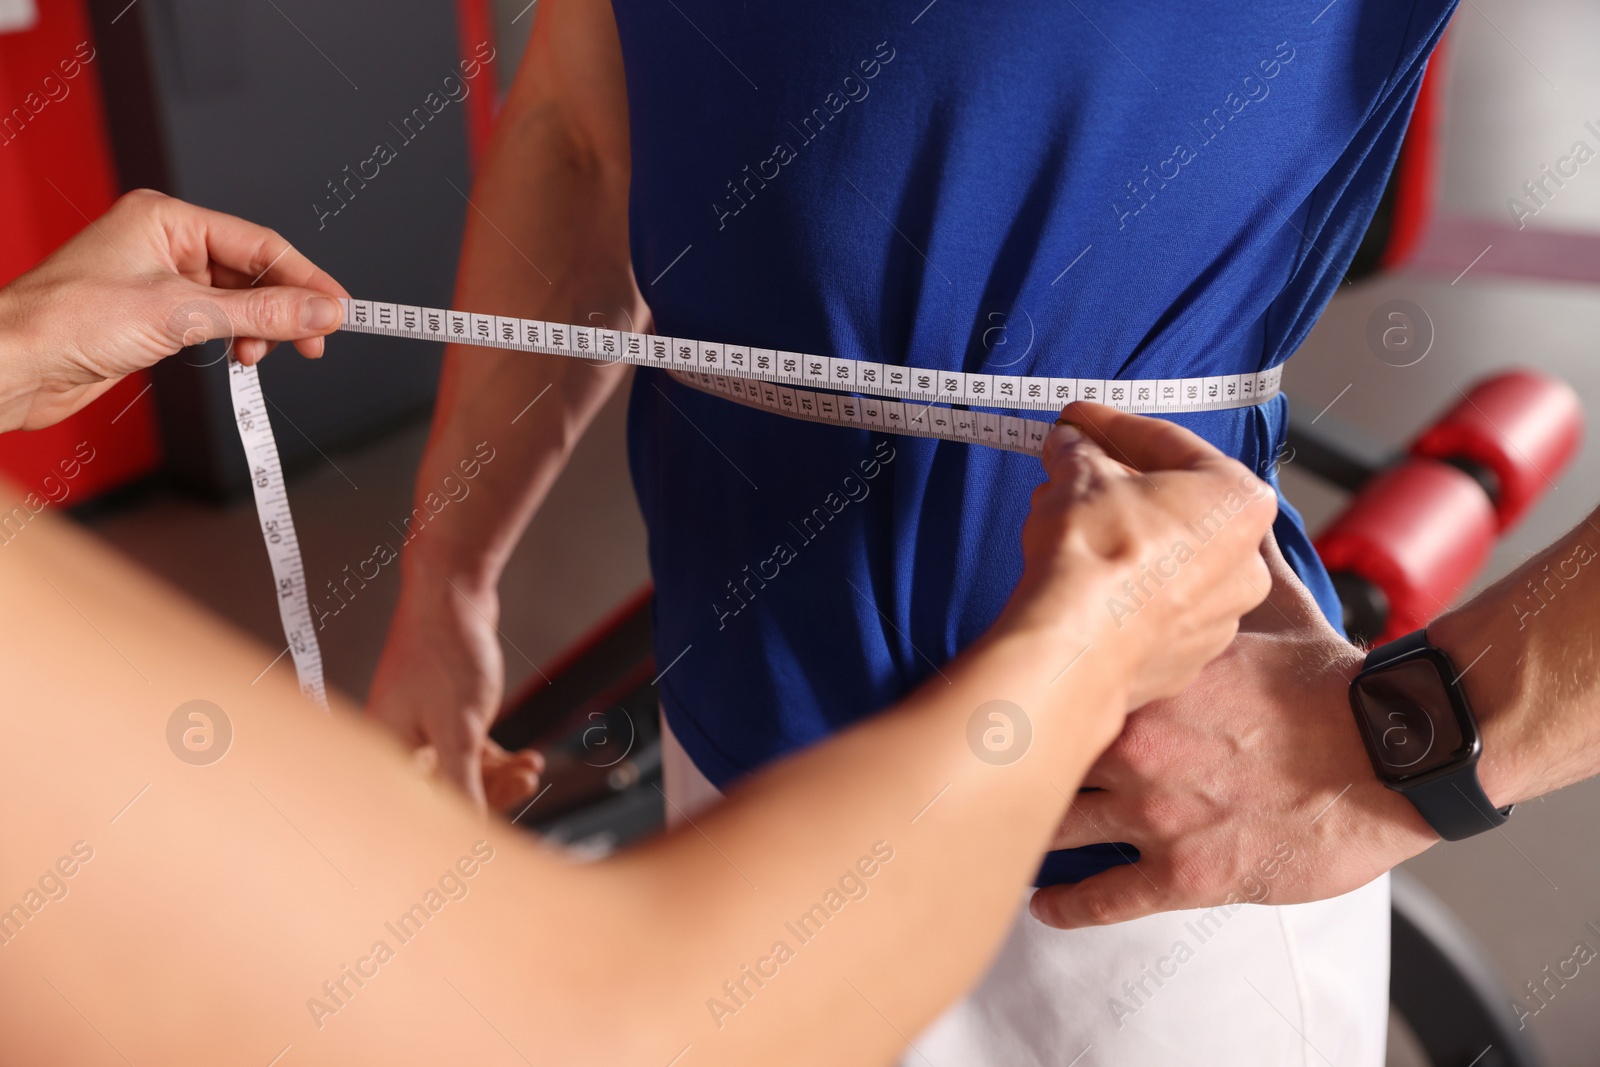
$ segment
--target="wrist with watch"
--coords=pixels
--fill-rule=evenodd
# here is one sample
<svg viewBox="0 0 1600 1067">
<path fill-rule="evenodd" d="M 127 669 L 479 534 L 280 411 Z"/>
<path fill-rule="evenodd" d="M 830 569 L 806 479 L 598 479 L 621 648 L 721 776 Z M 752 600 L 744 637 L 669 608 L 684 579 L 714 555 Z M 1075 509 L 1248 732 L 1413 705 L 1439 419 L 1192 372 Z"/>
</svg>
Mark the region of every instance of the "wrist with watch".
<svg viewBox="0 0 1600 1067">
<path fill-rule="evenodd" d="M 1495 808 L 1480 784 L 1476 768 L 1482 751 L 1482 737 L 1475 714 L 1460 683 L 1460 674 L 1446 653 L 1428 642 L 1426 630 L 1420 630 L 1372 649 L 1349 688 L 1350 702 L 1364 743 L 1379 781 L 1411 802 L 1429 825 L 1445 840 L 1459 840 L 1498 827 L 1508 819 L 1514 807 Z"/>
</svg>

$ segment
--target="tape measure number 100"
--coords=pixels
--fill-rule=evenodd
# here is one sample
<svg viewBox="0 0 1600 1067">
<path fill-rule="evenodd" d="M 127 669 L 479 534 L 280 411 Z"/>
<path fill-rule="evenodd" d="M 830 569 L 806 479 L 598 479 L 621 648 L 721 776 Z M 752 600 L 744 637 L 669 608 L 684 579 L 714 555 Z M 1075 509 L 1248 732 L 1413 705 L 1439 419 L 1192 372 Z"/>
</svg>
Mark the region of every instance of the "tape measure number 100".
<svg viewBox="0 0 1600 1067">
<path fill-rule="evenodd" d="M 1169 379 L 1082 379 L 929 369 L 551 322 L 345 298 L 343 330 L 419 340 L 483 346 L 599 362 L 662 368 L 687 386 L 742 404 L 808 421 L 973 444 L 1022 453 L 1039 454 L 1051 423 L 991 409 L 1055 412 L 1073 401 L 1094 401 L 1132 412 L 1163 414 L 1251 407 L 1271 399 L 1279 393 L 1281 367 L 1250 373 Z M 231 362 L 229 378 L 240 437 L 249 460 L 256 505 L 277 588 L 279 611 L 303 695 L 327 710 L 324 677 L 304 573 L 280 463 L 256 369 Z"/>
</svg>

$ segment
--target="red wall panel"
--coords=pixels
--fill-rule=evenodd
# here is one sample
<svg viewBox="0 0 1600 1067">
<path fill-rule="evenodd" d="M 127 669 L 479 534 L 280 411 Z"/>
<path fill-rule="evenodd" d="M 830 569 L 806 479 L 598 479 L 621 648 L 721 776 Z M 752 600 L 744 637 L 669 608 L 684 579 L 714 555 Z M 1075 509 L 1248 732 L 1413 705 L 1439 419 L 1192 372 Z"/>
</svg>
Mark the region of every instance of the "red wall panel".
<svg viewBox="0 0 1600 1067">
<path fill-rule="evenodd" d="M 39 21 L 27 31 L 0 34 L 0 284 L 29 269 L 110 206 L 119 191 L 106 132 L 92 36 L 83 0 L 41 0 Z M 73 418 L 46 430 L 0 435 L 0 470 L 21 484 L 59 498 L 63 463 L 79 462 L 62 503 L 76 503 L 154 470 L 161 458 L 147 374 L 130 376 Z M 86 451 L 94 458 L 82 464 Z"/>
</svg>

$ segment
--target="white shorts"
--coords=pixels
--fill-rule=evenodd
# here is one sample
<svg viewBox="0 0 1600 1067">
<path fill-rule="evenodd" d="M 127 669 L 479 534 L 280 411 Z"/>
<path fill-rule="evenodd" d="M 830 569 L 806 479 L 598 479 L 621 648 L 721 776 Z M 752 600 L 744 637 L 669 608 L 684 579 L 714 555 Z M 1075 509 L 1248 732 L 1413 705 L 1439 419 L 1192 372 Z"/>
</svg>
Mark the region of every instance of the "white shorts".
<svg viewBox="0 0 1600 1067">
<path fill-rule="evenodd" d="M 906 1067 L 1240 1067 L 1384 1067 L 1388 1015 L 1389 887 L 1386 876 L 1353 893 L 1321 903 L 1168 913 L 1094 930 L 1059 931 L 1040 924 L 1023 907 L 997 959 L 978 986 L 912 1042 L 901 1062 Z M 694 765 L 663 721 L 663 766 L 668 826 L 717 802 L 722 796 Z"/>
</svg>

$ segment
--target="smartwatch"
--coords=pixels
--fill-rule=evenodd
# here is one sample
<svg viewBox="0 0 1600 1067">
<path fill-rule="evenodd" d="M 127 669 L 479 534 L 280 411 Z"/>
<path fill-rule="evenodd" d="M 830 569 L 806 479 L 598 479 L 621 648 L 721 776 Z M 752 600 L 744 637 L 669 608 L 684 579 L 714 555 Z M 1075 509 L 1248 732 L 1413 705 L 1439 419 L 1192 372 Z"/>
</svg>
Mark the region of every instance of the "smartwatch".
<svg viewBox="0 0 1600 1067">
<path fill-rule="evenodd" d="M 1371 650 L 1360 673 L 1350 682 L 1350 700 L 1358 726 L 1379 781 L 1408 799 L 1428 823 L 1445 840 L 1460 840 L 1502 825 L 1511 816 L 1512 806 L 1496 809 L 1480 785 L 1476 770 L 1482 747 L 1481 733 L 1454 666 L 1445 651 L 1430 645 L 1423 629 Z"/>
</svg>

